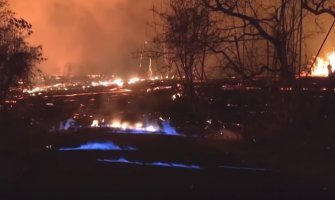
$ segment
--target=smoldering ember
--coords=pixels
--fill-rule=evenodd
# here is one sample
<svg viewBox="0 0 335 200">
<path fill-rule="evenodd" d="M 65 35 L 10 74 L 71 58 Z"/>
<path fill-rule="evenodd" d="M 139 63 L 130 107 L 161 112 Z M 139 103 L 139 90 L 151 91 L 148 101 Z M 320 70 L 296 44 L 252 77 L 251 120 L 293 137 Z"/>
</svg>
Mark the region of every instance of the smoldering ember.
<svg viewBox="0 0 335 200">
<path fill-rule="evenodd" d="M 330 0 L 124 0 L 0 0 L 0 200 L 21 199 L 246 199 L 335 199 L 335 130 L 335 2 Z"/>
</svg>

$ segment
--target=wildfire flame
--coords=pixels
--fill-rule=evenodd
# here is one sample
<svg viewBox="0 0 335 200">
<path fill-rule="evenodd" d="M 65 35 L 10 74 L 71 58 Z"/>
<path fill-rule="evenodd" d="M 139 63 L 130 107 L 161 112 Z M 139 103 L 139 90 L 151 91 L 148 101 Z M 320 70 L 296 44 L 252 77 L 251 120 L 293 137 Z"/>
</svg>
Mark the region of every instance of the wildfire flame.
<svg viewBox="0 0 335 200">
<path fill-rule="evenodd" d="M 162 122 L 162 126 L 158 125 L 160 124 L 156 122 L 148 122 L 148 121 L 144 123 L 140 122 L 135 122 L 123 121 L 119 119 L 114 119 L 109 122 L 111 123 L 106 123 L 104 119 L 102 120 L 94 119 L 92 122 L 91 127 L 94 128 L 98 128 L 105 127 L 115 129 L 123 132 L 142 133 L 163 133 L 169 135 L 178 135 L 178 134 L 175 128 L 171 126 L 170 122 L 169 120 L 165 120 L 162 118 L 160 119 Z"/>
<path fill-rule="evenodd" d="M 116 85 L 120 87 L 123 87 L 124 83 L 124 81 L 122 79 L 118 78 L 114 80 L 103 81 L 95 82 L 94 81 L 90 84 L 94 87 L 102 86 L 104 87 L 108 87 L 114 85 Z"/>
<path fill-rule="evenodd" d="M 104 119 L 100 122 L 99 120 L 93 120 L 91 127 L 107 127 L 124 131 L 146 132 L 152 133 L 161 131 L 160 130 L 160 128 L 158 125 L 154 124 L 149 124 L 145 125 L 141 122 L 132 123 L 127 121 L 122 121 L 118 119 L 114 119 L 108 124 L 104 123 Z"/>
<path fill-rule="evenodd" d="M 332 67 L 332 72 L 334 72 L 335 70 L 335 51 L 331 52 L 332 53 L 327 54 L 327 58 L 326 59 L 319 57 L 317 58 L 316 62 L 312 68 L 311 72 L 311 76 L 314 77 L 327 77 L 329 72 L 328 71 L 328 65 L 331 65 Z"/>
</svg>

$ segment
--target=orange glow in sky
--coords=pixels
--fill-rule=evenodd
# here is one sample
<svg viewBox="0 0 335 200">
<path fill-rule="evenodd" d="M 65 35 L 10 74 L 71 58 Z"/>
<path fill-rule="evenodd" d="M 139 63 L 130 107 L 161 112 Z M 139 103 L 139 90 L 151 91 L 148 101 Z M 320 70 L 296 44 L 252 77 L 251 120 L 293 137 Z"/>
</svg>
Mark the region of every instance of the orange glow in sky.
<svg viewBox="0 0 335 200">
<path fill-rule="evenodd" d="M 148 20 L 151 20 L 152 14 L 150 10 L 153 0 L 74 0 L 10 0 L 9 2 L 12 9 L 16 14 L 30 22 L 33 26 L 34 34 L 31 39 L 32 44 L 42 44 L 44 51 L 44 55 L 48 60 L 39 66 L 42 70 L 48 73 L 66 74 L 91 73 L 126 73 L 130 68 L 138 66 L 138 61 L 130 54 L 141 47 L 148 36 L 146 32 Z"/>
</svg>

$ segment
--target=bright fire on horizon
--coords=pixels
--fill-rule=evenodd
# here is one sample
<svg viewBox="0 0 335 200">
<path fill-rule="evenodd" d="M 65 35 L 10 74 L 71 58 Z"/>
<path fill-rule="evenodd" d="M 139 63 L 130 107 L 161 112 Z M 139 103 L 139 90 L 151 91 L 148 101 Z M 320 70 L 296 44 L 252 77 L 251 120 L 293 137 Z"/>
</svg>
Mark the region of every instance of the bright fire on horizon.
<svg viewBox="0 0 335 200">
<path fill-rule="evenodd" d="M 314 77 L 327 77 L 328 75 L 328 65 L 330 64 L 332 67 L 332 72 L 334 72 L 335 70 L 335 50 L 328 54 L 327 54 L 326 58 L 324 58 L 318 57 L 315 64 L 314 65 L 311 71 L 311 76 Z"/>
</svg>

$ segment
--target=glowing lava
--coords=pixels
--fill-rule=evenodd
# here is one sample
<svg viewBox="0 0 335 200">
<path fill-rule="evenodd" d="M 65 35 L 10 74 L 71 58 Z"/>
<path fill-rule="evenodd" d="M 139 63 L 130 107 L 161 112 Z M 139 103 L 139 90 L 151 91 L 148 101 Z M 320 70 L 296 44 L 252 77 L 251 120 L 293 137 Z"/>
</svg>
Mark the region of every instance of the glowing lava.
<svg viewBox="0 0 335 200">
<path fill-rule="evenodd" d="M 128 84 L 134 84 L 140 81 L 141 81 L 141 79 L 137 77 L 136 77 L 129 79 Z"/>
<path fill-rule="evenodd" d="M 115 85 L 119 87 L 123 87 L 124 83 L 124 81 L 122 79 L 118 78 L 114 80 L 101 81 L 97 82 L 94 81 L 90 84 L 94 87 L 103 86 L 103 87 L 107 87 Z"/>
<path fill-rule="evenodd" d="M 139 77 L 134 77 L 129 79 L 113 78 L 106 78 L 101 75 L 86 75 L 90 79 L 89 81 L 79 80 L 70 80 L 65 82 L 48 85 L 37 85 L 33 88 L 29 88 L 23 89 L 23 93 L 32 96 L 42 95 L 51 92 L 74 91 L 72 90 L 79 91 L 77 90 L 85 91 L 89 89 L 93 89 L 99 87 L 103 87 L 107 88 L 111 87 L 120 89 L 130 85 L 133 85 L 141 82 L 150 81 L 160 81 L 165 79 L 161 75 L 161 77 L 156 76 L 149 79 L 142 79 Z M 52 80 L 56 80 L 59 81 L 63 78 L 54 75 Z M 166 79 L 172 80 L 176 77 L 171 77 L 167 76 Z M 20 80 L 19 83 L 20 85 Z"/>
</svg>

